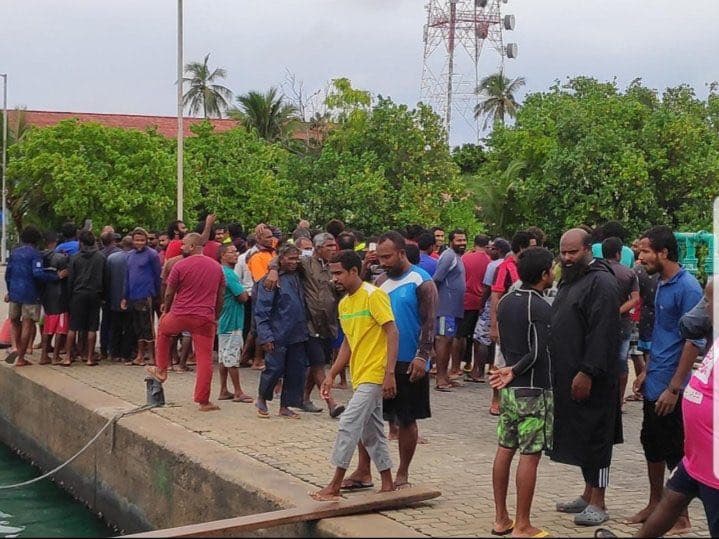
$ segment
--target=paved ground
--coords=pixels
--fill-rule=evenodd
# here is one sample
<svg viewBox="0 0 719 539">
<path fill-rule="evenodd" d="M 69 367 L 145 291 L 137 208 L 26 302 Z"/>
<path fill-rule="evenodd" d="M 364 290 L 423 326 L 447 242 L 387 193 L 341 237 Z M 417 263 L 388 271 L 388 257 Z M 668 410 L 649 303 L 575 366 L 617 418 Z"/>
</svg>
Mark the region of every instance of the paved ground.
<svg viewBox="0 0 719 539">
<path fill-rule="evenodd" d="M 386 513 L 391 518 L 422 533 L 433 536 L 487 536 L 493 521 L 491 470 L 496 443 L 496 420 L 487 413 L 490 390 L 485 384 L 468 384 L 452 393 L 432 392 L 433 418 L 421 423 L 421 431 L 429 443 L 419 446 L 413 467 L 411 481 L 434 485 L 444 493 L 438 500 L 420 507 Z M 168 406 L 156 413 L 179 425 L 306 482 L 309 488 L 323 486 L 330 477 L 332 470 L 328 459 L 338 424 L 326 414 L 304 414 L 298 422 L 273 415 L 269 420 L 258 419 L 251 404 L 222 402 L 220 412 L 199 413 L 191 402 L 194 374 L 171 374 L 165 390 Z M 648 495 L 644 461 L 638 439 L 641 410 L 641 403 L 627 403 L 624 432 L 627 442 L 616 449 L 608 498 L 609 509 L 612 519 L 607 526 L 624 535 L 629 535 L 638 529 L 620 522 L 643 505 Z M 570 516 L 553 511 L 555 501 L 576 496 L 582 488 L 581 475 L 577 469 L 553 463 L 545 458 L 541 463 L 533 511 L 534 523 L 548 530 L 556 537 L 591 536 L 593 529 L 575 527 Z M 29 368 L 51 368 L 60 376 L 69 376 L 134 404 L 146 402 L 143 369 L 104 362 L 98 367 L 90 368 L 78 363 L 70 368 L 33 366 Z M 700 503 L 694 502 L 690 507 L 695 536 L 709 536 Z M 257 371 L 241 369 L 244 391 L 253 394 L 257 391 Z M 350 395 L 349 391 L 338 391 L 339 401 L 346 402 Z M 217 372 L 213 389 L 213 399 L 219 391 Z M 397 463 L 397 446 L 392 442 L 392 453 Z M 271 412 L 277 413 L 277 401 L 271 403 Z"/>
</svg>

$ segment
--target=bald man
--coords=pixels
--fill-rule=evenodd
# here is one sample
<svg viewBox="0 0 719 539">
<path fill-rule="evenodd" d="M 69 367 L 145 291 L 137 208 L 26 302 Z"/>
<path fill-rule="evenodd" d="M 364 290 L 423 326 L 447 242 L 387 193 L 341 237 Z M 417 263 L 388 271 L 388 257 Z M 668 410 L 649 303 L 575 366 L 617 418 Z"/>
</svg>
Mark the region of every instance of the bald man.
<svg viewBox="0 0 719 539">
<path fill-rule="evenodd" d="M 554 446 L 549 456 L 555 461 L 580 467 L 585 481 L 585 489 L 581 496 L 573 500 L 557 503 L 557 512 L 576 513 L 574 521 L 576 525 L 597 526 L 609 518 L 605 503 L 605 490 L 607 486 L 613 445 L 622 441 L 621 414 L 619 404 L 619 369 L 618 352 L 620 333 L 619 294 L 617 281 L 608 263 L 603 260 L 593 259 L 590 236 L 583 229 L 571 229 L 562 236 L 560 243 L 562 275 L 552 309 L 550 350 L 555 409 L 553 433 Z"/>
<path fill-rule="evenodd" d="M 212 374 L 212 352 L 217 323 L 223 305 L 225 284 L 222 269 L 219 262 L 203 255 L 203 240 L 199 233 L 189 233 L 182 239 L 182 253 L 185 258 L 174 264 L 167 279 L 166 288 L 156 343 L 156 367 L 147 367 L 147 372 L 161 383 L 165 383 L 170 362 L 170 348 L 173 336 L 185 331 L 191 334 L 195 352 L 197 367 L 194 401 L 199 405 L 199 411 L 218 411 L 219 407 L 210 402 Z"/>
</svg>

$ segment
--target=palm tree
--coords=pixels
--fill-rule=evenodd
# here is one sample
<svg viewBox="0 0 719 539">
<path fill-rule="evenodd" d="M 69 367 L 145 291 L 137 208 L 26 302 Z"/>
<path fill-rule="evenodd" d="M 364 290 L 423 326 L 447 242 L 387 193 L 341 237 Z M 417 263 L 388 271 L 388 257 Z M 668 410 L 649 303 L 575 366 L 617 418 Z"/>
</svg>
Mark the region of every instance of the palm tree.
<svg viewBox="0 0 719 539">
<path fill-rule="evenodd" d="M 189 83 L 189 88 L 183 97 L 183 106 L 189 106 L 190 115 L 196 115 L 201 109 L 205 118 L 215 116 L 221 119 L 223 111 L 227 110 L 233 94 L 227 87 L 214 83 L 227 77 L 226 69 L 220 68 L 210 69 L 208 62 L 210 54 L 205 55 L 204 62 L 192 62 L 185 65 L 185 73 L 190 76 L 182 78 L 183 83 Z"/>
<path fill-rule="evenodd" d="M 483 128 L 486 130 L 491 118 L 493 126 L 498 123 L 505 124 L 506 115 L 514 119 L 519 105 L 516 100 L 515 93 L 526 84 L 524 77 L 519 77 L 512 80 L 504 76 L 503 70 L 482 79 L 476 91 L 479 95 L 481 99 L 480 103 L 475 107 L 474 113 L 476 118 L 485 117 Z"/>
<path fill-rule="evenodd" d="M 483 219 L 489 226 L 491 231 L 497 234 L 511 234 L 523 212 L 521 203 L 517 196 L 519 186 L 522 181 L 522 173 L 526 164 L 520 160 L 511 161 L 503 172 L 490 180 L 485 178 L 485 181 L 478 185 L 475 184 L 474 189 L 479 197 L 480 205 L 479 211 Z"/>
<path fill-rule="evenodd" d="M 284 102 L 284 98 L 274 86 L 264 94 L 256 91 L 251 91 L 236 98 L 240 108 L 229 111 L 230 117 L 241 121 L 247 128 L 256 129 L 259 135 L 266 140 L 273 142 L 285 138 L 294 127 L 298 120 L 296 107 Z"/>
</svg>

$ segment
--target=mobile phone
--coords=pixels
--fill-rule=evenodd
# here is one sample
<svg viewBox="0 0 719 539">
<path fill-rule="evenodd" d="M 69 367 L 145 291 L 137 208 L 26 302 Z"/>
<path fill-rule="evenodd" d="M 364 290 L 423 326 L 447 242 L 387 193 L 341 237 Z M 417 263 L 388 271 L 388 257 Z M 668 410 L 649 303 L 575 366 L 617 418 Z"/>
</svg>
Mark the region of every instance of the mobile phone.
<svg viewBox="0 0 719 539">
<path fill-rule="evenodd" d="M 368 248 L 369 251 L 376 251 L 377 247 L 377 243 L 374 242 L 370 242 Z"/>
<path fill-rule="evenodd" d="M 90 219 L 85 219 L 83 230 L 91 231 L 92 229 L 92 220 Z"/>
</svg>

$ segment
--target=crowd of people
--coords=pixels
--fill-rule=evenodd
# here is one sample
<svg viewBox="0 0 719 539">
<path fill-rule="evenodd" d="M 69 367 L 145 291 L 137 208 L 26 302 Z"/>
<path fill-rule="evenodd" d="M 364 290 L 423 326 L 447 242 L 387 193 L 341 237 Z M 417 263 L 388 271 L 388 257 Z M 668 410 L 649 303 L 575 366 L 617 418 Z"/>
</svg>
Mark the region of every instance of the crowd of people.
<svg viewBox="0 0 719 539">
<path fill-rule="evenodd" d="M 317 500 L 337 500 L 341 491 L 372 488 L 371 462 L 380 471 L 382 492 L 410 485 L 410 466 L 421 438 L 417 421 L 431 417 L 431 389 L 449 394 L 468 384 L 489 383 L 493 392 L 485 412 L 497 417 L 497 450 L 492 471 L 495 505 L 494 535 L 542 537 L 550 534 L 529 521 L 540 456 L 580 468 L 586 488 L 576 498 L 557 502 L 556 511 L 573 514 L 576 525 L 598 526 L 610 519 L 605 501 L 614 444 L 623 442 L 622 411 L 626 401 L 642 401 L 643 417 L 640 439 L 646 457 L 649 486 L 648 504 L 628 521 L 642 524 L 641 537 L 691 529 L 686 506 L 694 496 L 703 500 L 712 535 L 719 535 L 719 481 L 711 470 L 713 357 L 710 336 L 711 279 L 705 292 L 696 278 L 679 264 L 679 249 L 672 229 L 655 225 L 630 243 L 620 222 L 566 230 L 552 254 L 543 231 L 533 226 L 506 239 L 414 225 L 367 238 L 334 219 L 319 229 L 302 220 L 290 234 L 263 223 L 247 234 L 239 224 L 221 225 L 210 215 L 191 232 L 182 220 L 172 222 L 165 233 L 136 228 L 123 237 L 108 225 L 99 235 L 68 222 L 58 234 L 26 226 L 5 270 L 13 344 L 6 361 L 18 367 L 28 366 L 38 322 L 41 328 L 40 363 L 71 367 L 78 359 L 90 367 L 106 361 L 146 367 L 147 375 L 164 384 L 170 371 L 196 370 L 194 398 L 201 412 L 219 409 L 210 398 L 215 361 L 219 364 L 220 388 L 216 399 L 253 404 L 258 418 L 271 418 L 270 403 L 279 395 L 278 415 L 289 420 L 325 410 L 311 399 L 314 391 L 339 426 L 331 458 L 335 474 L 326 487 L 310 495 Z M 511 463 L 518 451 L 517 506 L 512 519 L 507 503 Z M 256 397 L 242 389 L 240 367 L 261 370 Z M 394 476 L 383 422 L 389 423 L 389 436 L 398 440 L 400 460 Z M 346 405 L 333 399 L 333 389 L 349 387 L 354 391 Z M 636 378 L 626 398 L 629 360 Z M 354 450 L 360 451 L 357 468 L 347 475 Z M 596 534 L 611 537 L 611 531 L 600 528 Z M 673 472 L 665 488 L 665 469 Z M 701 368 L 692 369 L 702 355 Z"/>
</svg>

